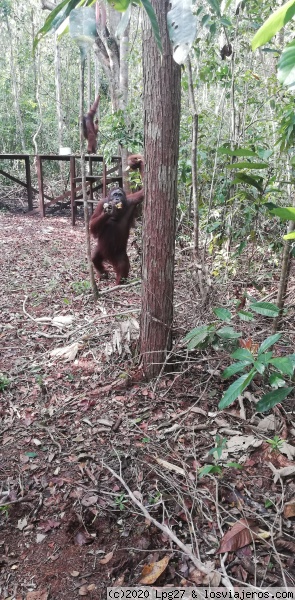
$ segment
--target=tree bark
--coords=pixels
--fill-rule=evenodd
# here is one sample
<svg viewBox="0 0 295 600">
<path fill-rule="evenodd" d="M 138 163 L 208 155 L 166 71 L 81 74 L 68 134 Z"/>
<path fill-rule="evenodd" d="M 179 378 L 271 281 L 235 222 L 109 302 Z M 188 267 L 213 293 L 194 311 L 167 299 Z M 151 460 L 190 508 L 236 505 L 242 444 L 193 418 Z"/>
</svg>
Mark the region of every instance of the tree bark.
<svg viewBox="0 0 295 600">
<path fill-rule="evenodd" d="M 25 154 L 26 150 L 24 130 L 20 108 L 19 97 L 19 93 L 17 81 L 17 74 L 15 64 L 13 48 L 14 48 L 14 40 L 10 26 L 9 19 L 6 17 L 5 19 L 7 27 L 9 37 L 10 41 L 10 58 L 11 78 L 13 90 L 14 98 L 15 113 L 16 127 L 22 147 L 22 150 Z"/>
<path fill-rule="evenodd" d="M 120 90 L 120 109 L 124 112 L 125 122 L 127 121 L 128 117 L 126 113 L 126 110 L 128 102 L 128 94 L 129 72 L 129 64 L 128 60 L 129 50 L 129 34 L 130 26 L 128 25 L 124 33 L 121 38 L 120 43 Z M 121 146 L 120 150 L 122 162 L 123 184 L 124 189 L 126 194 L 130 193 L 129 177 L 127 171 L 126 173 L 128 154 L 128 148 Z"/>
<path fill-rule="evenodd" d="M 192 194 L 194 214 L 194 233 L 193 238 L 194 258 L 197 259 L 199 255 L 199 216 L 198 193 L 198 179 L 197 162 L 198 140 L 198 115 L 194 93 L 192 69 L 190 57 L 188 55 L 187 61 L 188 83 L 189 100 L 192 118 L 192 139 L 191 152 L 192 174 Z"/>
<path fill-rule="evenodd" d="M 61 90 L 61 83 L 60 60 L 60 49 L 57 35 L 55 33 L 55 77 L 56 99 L 56 105 L 58 125 L 58 142 L 59 148 L 63 146 L 63 129 L 64 125 L 62 109 Z M 61 161 L 60 165 L 64 164 Z"/>
<path fill-rule="evenodd" d="M 80 87 L 80 145 L 81 165 L 82 187 L 83 200 L 86 243 L 86 248 L 89 272 L 89 273 L 94 299 L 97 300 L 98 296 L 98 291 L 95 279 L 93 266 L 91 258 L 91 247 L 89 225 L 89 216 L 87 192 L 86 181 L 85 154 L 84 143 L 85 145 L 83 127 L 84 103 L 85 68 L 85 58 L 81 58 L 81 64 Z"/>
<path fill-rule="evenodd" d="M 146 163 L 145 174 L 145 194 L 143 242 L 142 301 L 141 328 L 141 348 L 144 372 L 149 379 L 159 374 L 167 352 L 171 349 L 172 340 L 174 270 L 177 192 L 177 172 L 179 145 L 181 68 L 173 60 L 172 51 L 168 34 L 166 16 L 170 0 L 151 0 L 157 16 L 163 48 L 162 57 L 156 44 L 149 20 L 144 14 L 143 23 L 143 71 L 145 158 Z"/>
</svg>

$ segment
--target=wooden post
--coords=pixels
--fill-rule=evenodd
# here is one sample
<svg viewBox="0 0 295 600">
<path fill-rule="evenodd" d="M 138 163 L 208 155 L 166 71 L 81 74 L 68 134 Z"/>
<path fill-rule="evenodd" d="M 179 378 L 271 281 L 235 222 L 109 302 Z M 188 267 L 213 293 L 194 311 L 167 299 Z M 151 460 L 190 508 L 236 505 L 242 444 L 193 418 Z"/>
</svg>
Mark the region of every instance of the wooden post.
<svg viewBox="0 0 295 600">
<path fill-rule="evenodd" d="M 71 202 L 71 216 L 72 226 L 75 226 L 75 222 L 77 213 L 76 198 L 76 183 L 75 179 L 76 177 L 75 160 L 75 156 L 71 156 L 70 159 L 70 180 Z"/>
<path fill-rule="evenodd" d="M 39 203 L 40 215 L 43 219 L 45 216 L 45 211 L 44 194 L 43 179 L 42 164 L 42 160 L 40 155 L 36 155 L 36 160 L 38 179 L 39 199 Z"/>
<path fill-rule="evenodd" d="M 107 174 L 107 169 L 106 164 L 104 158 L 103 160 L 103 173 L 102 184 L 102 188 L 103 198 L 106 198 L 107 194 L 106 184 Z"/>
<path fill-rule="evenodd" d="M 89 203 L 90 205 L 90 214 L 94 213 L 93 212 L 93 179 L 91 178 L 89 184 L 90 182 L 89 194 L 89 198 L 91 202 Z M 89 169 L 88 173 L 92 178 L 93 173 L 93 165 L 91 156 L 89 156 Z"/>
<path fill-rule="evenodd" d="M 33 210 L 32 190 L 31 176 L 30 167 L 30 160 L 29 156 L 25 156 L 25 160 L 26 180 L 27 187 L 28 203 L 28 209 L 29 211 Z"/>
</svg>

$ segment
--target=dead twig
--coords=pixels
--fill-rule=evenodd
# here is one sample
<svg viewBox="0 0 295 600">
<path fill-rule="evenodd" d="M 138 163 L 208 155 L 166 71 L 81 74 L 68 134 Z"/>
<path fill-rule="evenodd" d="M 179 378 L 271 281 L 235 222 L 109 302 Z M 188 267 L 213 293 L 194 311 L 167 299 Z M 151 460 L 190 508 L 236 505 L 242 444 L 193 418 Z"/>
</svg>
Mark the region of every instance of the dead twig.
<svg viewBox="0 0 295 600">
<path fill-rule="evenodd" d="M 212 571 L 204 566 L 203 563 L 194 556 L 189 548 L 184 544 L 179 539 L 168 526 L 162 524 L 151 516 L 150 514 L 138 499 L 134 495 L 126 483 L 121 476 L 117 474 L 114 470 L 103 462 L 103 466 L 123 485 L 132 501 L 139 509 L 142 512 L 146 519 L 152 523 L 166 535 L 172 541 L 177 545 L 192 562 L 198 570 L 207 575 L 209 575 Z"/>
</svg>

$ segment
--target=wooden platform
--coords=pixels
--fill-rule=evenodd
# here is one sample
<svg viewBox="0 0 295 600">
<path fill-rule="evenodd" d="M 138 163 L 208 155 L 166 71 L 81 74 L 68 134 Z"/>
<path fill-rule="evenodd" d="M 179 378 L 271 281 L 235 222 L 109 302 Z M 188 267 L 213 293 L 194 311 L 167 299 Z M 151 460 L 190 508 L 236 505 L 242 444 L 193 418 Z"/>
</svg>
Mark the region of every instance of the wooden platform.
<svg viewBox="0 0 295 600">
<path fill-rule="evenodd" d="M 76 171 L 77 161 L 81 161 L 80 155 L 54 155 L 4 154 L 0 154 L 0 160 L 24 160 L 25 164 L 26 181 L 23 181 L 0 168 L 0 174 L 17 183 L 23 186 L 27 189 L 28 206 L 28 213 L 32 214 L 39 212 L 41 217 L 45 217 L 47 208 L 60 202 L 65 202 L 71 206 L 71 217 L 72 225 L 75 225 L 78 205 L 83 203 L 82 194 L 82 177 L 76 177 Z M 88 172 L 86 177 L 88 201 L 92 211 L 94 202 L 93 193 L 100 190 L 103 197 L 107 197 L 107 190 L 109 185 L 122 187 L 123 182 L 121 157 L 115 156 L 111 158 L 111 164 L 108 168 L 102 155 L 85 155 L 85 161 L 89 163 Z M 70 189 L 57 197 L 48 196 L 44 191 L 43 165 L 44 161 L 61 161 L 69 163 L 70 177 L 69 175 Z M 38 179 L 38 189 L 34 188 L 31 181 L 31 176 L 30 159 L 36 163 Z M 37 193 L 39 197 L 39 207 L 33 210 L 33 193 Z M 100 163 L 102 167 L 101 173 L 93 175 L 93 164 Z"/>
</svg>

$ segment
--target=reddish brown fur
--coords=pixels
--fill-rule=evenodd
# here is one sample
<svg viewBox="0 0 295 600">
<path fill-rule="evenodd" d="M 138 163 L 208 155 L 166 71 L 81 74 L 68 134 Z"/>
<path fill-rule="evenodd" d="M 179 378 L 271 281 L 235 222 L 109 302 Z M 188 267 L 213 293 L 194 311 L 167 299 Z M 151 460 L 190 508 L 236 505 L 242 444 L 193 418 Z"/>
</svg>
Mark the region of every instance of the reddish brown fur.
<svg viewBox="0 0 295 600">
<path fill-rule="evenodd" d="M 98 130 L 98 119 L 94 120 L 95 115 L 97 110 L 100 99 L 99 94 L 88 112 L 83 118 L 83 131 L 85 139 L 88 141 L 87 152 L 90 153 L 96 153 L 96 146 Z"/>
<path fill-rule="evenodd" d="M 100 275 L 108 275 L 104 265 L 105 260 L 113 266 L 116 273 L 116 285 L 120 284 L 122 280 L 128 277 L 130 266 L 129 259 L 126 250 L 131 227 L 134 219 L 134 212 L 137 205 L 143 201 L 144 195 L 143 189 L 131 194 L 126 197 L 125 192 L 120 188 L 115 188 L 110 193 L 107 199 L 101 200 L 98 204 L 90 220 L 90 231 L 93 237 L 97 239 L 97 245 L 92 258 L 93 264 Z M 129 157 L 128 162 L 130 168 L 134 168 L 142 169 L 143 165 L 143 157 L 137 158 L 137 166 L 131 166 L 132 157 Z"/>
</svg>

